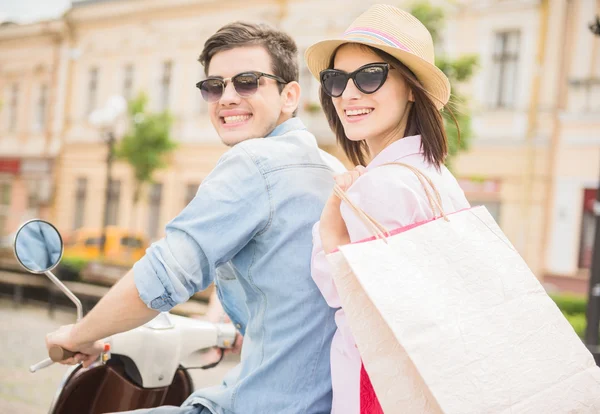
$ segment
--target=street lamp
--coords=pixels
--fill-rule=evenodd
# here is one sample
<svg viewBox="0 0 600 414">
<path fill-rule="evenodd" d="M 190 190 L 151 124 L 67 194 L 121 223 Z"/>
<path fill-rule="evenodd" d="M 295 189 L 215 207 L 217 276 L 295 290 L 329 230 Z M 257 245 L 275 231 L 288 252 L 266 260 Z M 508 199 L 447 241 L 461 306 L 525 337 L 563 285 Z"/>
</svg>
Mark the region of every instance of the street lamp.
<svg viewBox="0 0 600 414">
<path fill-rule="evenodd" d="M 592 211 L 595 216 L 595 234 L 589 284 L 588 301 L 587 309 L 586 313 L 587 323 L 585 335 L 585 341 L 588 347 L 593 352 L 595 357 L 599 357 L 598 352 L 600 313 L 600 178 L 597 191 L 596 198 Z M 600 18 L 597 14 L 594 21 L 588 26 L 594 35 L 600 36 Z"/>
<path fill-rule="evenodd" d="M 594 22 L 590 23 L 589 27 L 593 34 L 600 36 L 600 16 L 596 15 L 595 20 Z"/>
<path fill-rule="evenodd" d="M 104 107 L 95 110 L 90 114 L 89 119 L 90 123 L 106 135 L 105 141 L 107 145 L 106 172 L 106 181 L 105 198 L 101 240 L 100 248 L 101 256 L 104 257 L 106 244 L 106 232 L 108 224 L 109 212 L 109 202 L 111 193 L 112 171 L 112 166 L 114 158 L 114 147 L 116 139 L 115 135 L 117 126 L 122 117 L 125 113 L 127 108 L 127 102 L 122 96 L 116 95 L 109 99 Z"/>
</svg>

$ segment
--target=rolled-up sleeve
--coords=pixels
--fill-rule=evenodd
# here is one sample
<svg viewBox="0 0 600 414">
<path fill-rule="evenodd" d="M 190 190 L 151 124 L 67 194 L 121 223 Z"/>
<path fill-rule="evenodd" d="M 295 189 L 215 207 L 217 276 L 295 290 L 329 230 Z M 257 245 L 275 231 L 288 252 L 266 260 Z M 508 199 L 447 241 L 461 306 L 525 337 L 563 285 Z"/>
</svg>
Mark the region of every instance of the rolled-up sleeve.
<svg viewBox="0 0 600 414">
<path fill-rule="evenodd" d="M 145 256 L 136 263 L 133 268 L 135 281 L 140 297 L 150 308 L 160 311 L 168 311 L 174 306 L 187 300 L 196 292 L 206 289 L 214 279 L 217 267 L 231 259 L 256 235 L 266 230 L 270 221 L 271 211 L 268 181 L 259 168 L 259 164 L 246 152 L 242 145 L 238 145 L 225 154 L 211 173 L 203 182 L 191 203 L 174 219 L 166 226 L 166 236 L 149 247 Z"/>
</svg>

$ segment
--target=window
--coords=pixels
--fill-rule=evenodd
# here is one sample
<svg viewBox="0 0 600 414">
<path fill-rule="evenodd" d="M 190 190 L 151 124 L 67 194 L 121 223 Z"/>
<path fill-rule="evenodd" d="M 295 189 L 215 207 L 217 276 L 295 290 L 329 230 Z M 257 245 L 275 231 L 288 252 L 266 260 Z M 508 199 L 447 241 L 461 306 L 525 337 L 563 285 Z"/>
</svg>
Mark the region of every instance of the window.
<svg viewBox="0 0 600 414">
<path fill-rule="evenodd" d="M 520 41 L 520 31 L 506 31 L 496 33 L 494 39 L 494 49 L 492 60 L 492 74 L 490 94 L 490 106 L 497 108 L 505 108 L 514 106 L 517 78 L 518 60 L 518 56 Z"/>
<path fill-rule="evenodd" d="M 107 206 L 108 210 L 108 216 L 107 225 L 118 225 L 118 215 L 120 196 L 120 192 L 121 182 L 118 180 L 111 180 L 109 188 L 109 194 Z"/>
<path fill-rule="evenodd" d="M 497 223 L 500 224 L 502 208 L 501 189 L 501 181 L 493 178 L 475 177 L 464 177 L 457 180 L 471 206 L 484 206 Z"/>
<path fill-rule="evenodd" d="M 10 212 L 11 197 L 12 187 L 10 183 L 0 183 L 0 236 L 6 235 L 6 226 Z"/>
<path fill-rule="evenodd" d="M 121 246 L 131 248 L 139 248 L 143 247 L 143 241 L 135 237 L 122 237 L 120 241 Z"/>
<path fill-rule="evenodd" d="M 73 229 L 78 229 L 82 227 L 84 222 L 85 213 L 85 206 L 87 194 L 87 178 L 77 178 L 76 188 L 75 193 L 75 203 L 74 216 Z"/>
<path fill-rule="evenodd" d="M 7 115 L 7 119 L 8 131 L 15 132 L 17 125 L 18 115 L 19 85 L 15 82 L 11 87 L 7 110 L 8 110 Z"/>
<path fill-rule="evenodd" d="M 160 219 L 160 212 L 162 193 L 162 184 L 158 183 L 153 183 L 150 189 L 149 200 L 149 212 L 148 233 L 149 237 L 153 239 L 157 237 Z"/>
<path fill-rule="evenodd" d="M 594 206 L 596 198 L 596 189 L 584 189 L 584 201 L 581 236 L 580 243 L 579 264 L 579 268 L 584 269 L 590 269 L 593 255 L 596 221 L 594 213 Z"/>
<path fill-rule="evenodd" d="M 47 103 L 48 95 L 48 86 L 44 84 L 40 86 L 38 101 L 36 107 L 35 126 L 40 130 L 44 128 L 46 124 Z"/>
<path fill-rule="evenodd" d="M 124 66 L 123 83 L 123 97 L 128 101 L 132 99 L 133 85 L 134 68 L 132 64 Z"/>
<path fill-rule="evenodd" d="M 0 214 L 0 236 L 4 236 L 6 235 L 6 231 L 7 217 L 6 215 Z"/>
<path fill-rule="evenodd" d="M 171 85 L 172 67 L 172 61 L 168 61 L 163 63 L 163 67 L 161 81 L 161 89 L 160 96 L 161 110 L 166 111 L 169 107 L 170 89 Z"/>
<path fill-rule="evenodd" d="M 184 205 L 184 207 L 190 204 L 191 202 L 194 198 L 198 190 L 199 185 L 197 184 L 188 184 L 186 187 Z"/>
<path fill-rule="evenodd" d="M 0 186 L 0 206 L 10 206 L 11 202 L 11 193 L 12 187 L 10 183 L 1 183 Z"/>
<path fill-rule="evenodd" d="M 84 243 L 85 246 L 88 247 L 99 247 L 102 245 L 103 237 L 101 236 L 102 237 L 97 237 L 87 238 Z"/>
<path fill-rule="evenodd" d="M 87 113 L 89 114 L 96 108 L 97 102 L 98 80 L 99 72 L 98 68 L 94 67 L 89 70 L 88 87 Z"/>
<path fill-rule="evenodd" d="M 39 207 L 40 203 L 40 188 L 41 184 L 39 180 L 33 179 L 27 181 L 28 196 L 27 199 L 28 201 L 26 206 L 30 209 L 35 209 Z"/>
</svg>

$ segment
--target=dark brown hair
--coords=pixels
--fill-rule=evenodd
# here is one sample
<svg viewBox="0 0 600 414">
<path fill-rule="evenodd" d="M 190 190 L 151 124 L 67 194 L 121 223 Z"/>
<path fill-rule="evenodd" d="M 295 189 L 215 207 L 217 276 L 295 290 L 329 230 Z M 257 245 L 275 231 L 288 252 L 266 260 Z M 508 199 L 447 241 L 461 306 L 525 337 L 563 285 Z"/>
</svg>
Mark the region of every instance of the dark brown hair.
<svg viewBox="0 0 600 414">
<path fill-rule="evenodd" d="M 413 72 L 397 59 L 386 52 L 364 45 L 360 46 L 374 52 L 382 59 L 401 74 L 408 87 L 412 91 L 414 102 L 409 112 L 404 136 L 421 135 L 421 146 L 426 160 L 438 167 L 442 165 L 448 152 L 448 144 L 442 116 L 429 94 L 423 87 Z M 333 105 L 332 98 L 325 93 L 321 86 L 320 91 L 320 98 L 323 109 L 331 128 L 335 134 L 338 143 L 342 148 L 348 158 L 356 165 L 366 165 L 366 156 L 370 154 L 365 141 L 352 141 L 346 135 L 342 124 Z M 336 51 L 332 56 L 329 68 L 333 68 Z"/>
<path fill-rule="evenodd" d="M 287 82 L 298 81 L 299 76 L 298 61 L 298 50 L 295 42 L 288 34 L 264 24 L 256 24 L 241 22 L 235 22 L 223 26 L 205 42 L 203 50 L 198 61 L 204 66 L 205 74 L 208 74 L 210 62 L 214 55 L 220 52 L 246 46 L 263 46 L 270 56 L 273 74 L 282 78 Z M 279 84 L 280 93 L 285 85 Z"/>
</svg>

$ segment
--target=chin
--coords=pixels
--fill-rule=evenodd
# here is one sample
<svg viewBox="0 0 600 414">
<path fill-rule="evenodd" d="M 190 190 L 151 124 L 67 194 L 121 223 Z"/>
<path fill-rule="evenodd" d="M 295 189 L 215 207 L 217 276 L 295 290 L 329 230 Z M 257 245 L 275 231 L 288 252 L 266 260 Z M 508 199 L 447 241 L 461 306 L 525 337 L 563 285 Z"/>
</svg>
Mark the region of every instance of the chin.
<svg viewBox="0 0 600 414">
<path fill-rule="evenodd" d="M 233 146 L 239 143 L 249 139 L 252 138 L 251 134 L 249 133 L 237 133 L 233 134 L 229 132 L 230 133 L 224 133 L 220 134 L 220 137 L 223 143 L 228 146 Z"/>
<path fill-rule="evenodd" d="M 345 133 L 347 138 L 351 141 L 357 142 L 367 140 L 371 134 L 370 131 L 361 129 L 356 129 L 352 128 L 354 129 L 345 129 Z"/>
</svg>

